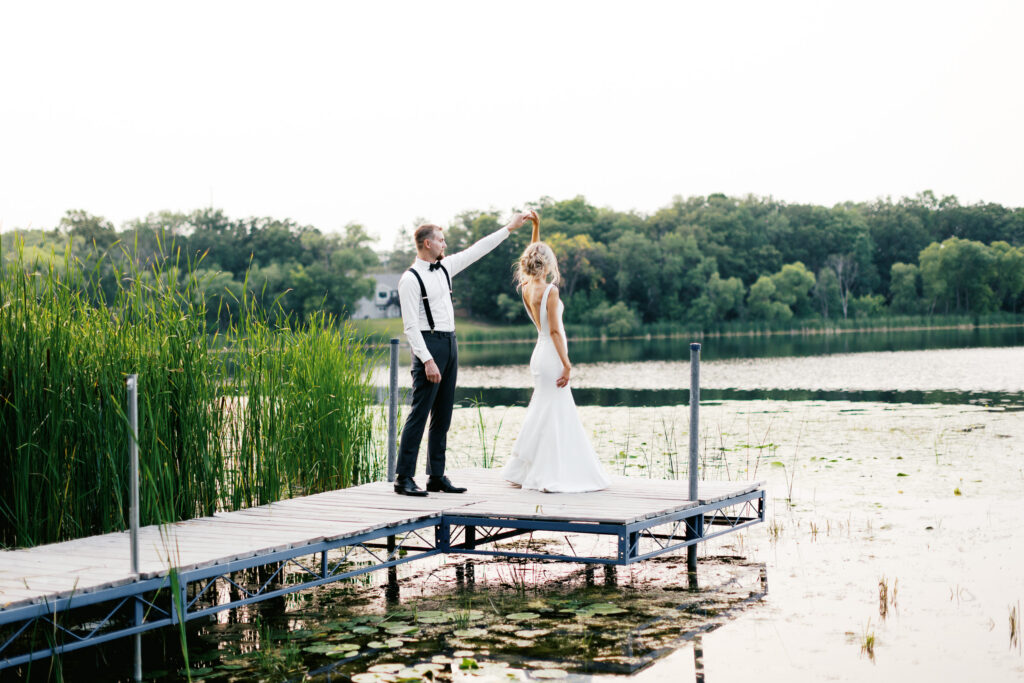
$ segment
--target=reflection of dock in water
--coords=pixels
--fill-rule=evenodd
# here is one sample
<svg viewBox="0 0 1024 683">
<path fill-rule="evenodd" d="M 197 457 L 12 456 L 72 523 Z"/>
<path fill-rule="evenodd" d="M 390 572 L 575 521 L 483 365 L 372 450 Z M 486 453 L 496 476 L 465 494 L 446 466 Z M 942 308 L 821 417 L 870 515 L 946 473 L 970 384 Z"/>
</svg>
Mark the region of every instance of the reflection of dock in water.
<svg viewBox="0 0 1024 683">
<path fill-rule="evenodd" d="M 575 675 L 626 676 L 654 667 L 671 674 L 672 680 L 686 680 L 690 665 L 697 681 L 704 681 L 703 638 L 764 599 L 769 589 L 764 563 L 749 563 L 737 557 L 708 558 L 696 572 L 685 572 L 685 558 L 677 555 L 660 557 L 624 570 L 615 565 L 588 565 L 574 570 L 568 564 L 530 560 L 461 562 L 440 573 L 435 571 L 402 581 L 412 595 L 404 596 L 400 585 L 388 581 L 387 610 L 371 619 L 404 618 L 425 613 L 423 628 L 401 658 L 411 662 L 454 651 L 476 651 L 487 654 L 477 658 L 484 680 L 526 680 L 516 675 L 555 668 Z M 389 652 L 370 650 L 307 672 L 312 677 L 362 672 L 377 657 L 388 659 Z M 474 604 L 493 606 L 496 602 L 501 609 L 485 609 L 472 624 L 478 633 L 467 634 L 445 617 Z M 533 537 L 539 546 L 566 543 L 554 533 Z M 524 594 L 517 588 L 528 572 L 532 577 L 530 590 Z M 424 594 L 424 582 L 433 579 L 440 592 Z M 509 616 L 517 620 L 529 616 L 530 620 L 509 622 Z M 455 570 L 455 586 L 451 581 L 451 570 Z"/>
<path fill-rule="evenodd" d="M 31 660 L 210 615 L 220 611 L 439 554 L 451 553 L 628 566 L 764 520 L 765 492 L 759 482 L 700 482 L 697 500 L 688 500 L 687 482 L 618 478 L 604 491 L 573 494 L 549 494 L 512 488 L 494 470 L 468 469 L 450 473 L 471 490 L 465 494 L 432 494 L 424 499 L 394 495 L 389 482 L 378 482 L 162 526 L 145 527 L 139 531 L 139 575 L 130 573 L 129 533 L 123 532 L 0 553 L 0 667 L 18 666 Z M 508 539 L 540 531 L 587 535 L 595 541 L 587 554 L 569 554 L 528 544 L 510 544 Z M 244 584 L 238 576 L 262 575 L 259 581 Z"/>
</svg>

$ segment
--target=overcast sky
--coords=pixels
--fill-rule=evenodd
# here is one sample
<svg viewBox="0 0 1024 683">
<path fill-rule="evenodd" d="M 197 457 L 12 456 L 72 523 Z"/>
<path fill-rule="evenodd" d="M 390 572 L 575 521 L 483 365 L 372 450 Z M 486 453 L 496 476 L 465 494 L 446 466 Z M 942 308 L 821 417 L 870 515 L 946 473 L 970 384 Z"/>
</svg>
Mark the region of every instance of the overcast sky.
<svg viewBox="0 0 1024 683">
<path fill-rule="evenodd" d="M 0 227 L 53 227 L 67 209 L 83 209 L 121 223 L 157 210 L 189 211 L 213 204 L 232 217 L 273 216 L 332 231 L 358 221 L 390 248 L 398 229 L 422 218 L 445 224 L 466 209 L 509 211 L 545 195 L 561 200 L 582 194 L 594 205 L 651 213 L 678 195 L 770 195 L 783 201 L 826 204 L 911 195 L 927 189 L 971 203 L 983 200 L 1024 207 L 1024 1 L 918 2 L 591 2 L 126 2 L 0 2 Z"/>
</svg>

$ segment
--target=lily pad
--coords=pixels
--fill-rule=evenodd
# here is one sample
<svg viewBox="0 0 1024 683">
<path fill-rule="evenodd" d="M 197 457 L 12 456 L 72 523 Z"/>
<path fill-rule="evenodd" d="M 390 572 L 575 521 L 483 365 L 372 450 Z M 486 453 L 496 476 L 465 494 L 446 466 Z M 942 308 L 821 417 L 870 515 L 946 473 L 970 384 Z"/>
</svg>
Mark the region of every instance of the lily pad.
<svg viewBox="0 0 1024 683">
<path fill-rule="evenodd" d="M 558 679 L 563 679 L 568 677 L 568 673 L 564 670 L 558 669 L 542 669 L 531 672 L 534 678 L 553 680 Z"/>
<path fill-rule="evenodd" d="M 319 633 L 311 630 L 303 629 L 297 629 L 299 630 L 292 631 L 285 634 L 282 637 L 290 640 L 301 639 L 312 637 L 320 635 Z"/>
<path fill-rule="evenodd" d="M 610 603 L 595 603 L 582 608 L 575 612 L 577 616 L 585 617 L 604 616 L 623 614 L 628 611 Z"/>
<path fill-rule="evenodd" d="M 547 634 L 551 631 L 547 629 L 523 629 L 515 632 L 515 635 L 520 638 L 530 639 L 539 637 Z"/>
<path fill-rule="evenodd" d="M 352 676 L 350 680 L 354 683 L 379 683 L 390 682 L 395 680 L 393 676 L 387 674 L 371 673 L 360 673 Z"/>
<path fill-rule="evenodd" d="M 465 629 L 458 629 L 452 634 L 460 638 L 478 638 L 487 635 L 487 630 L 480 628 L 469 628 Z"/>
<path fill-rule="evenodd" d="M 414 670 L 422 674 L 428 671 L 435 673 L 442 672 L 445 668 L 443 665 L 434 663 L 427 663 L 425 662 L 416 664 L 412 667 Z"/>
<path fill-rule="evenodd" d="M 304 652 L 315 654 L 328 654 L 340 648 L 341 646 L 330 643 L 317 643 L 303 648 Z"/>
<path fill-rule="evenodd" d="M 403 641 L 397 638 L 390 638 L 385 640 L 376 640 L 370 641 L 367 645 L 367 647 L 375 649 L 393 649 L 399 647 L 403 644 Z"/>
<path fill-rule="evenodd" d="M 394 674 L 406 668 L 406 665 L 401 663 L 381 663 L 369 667 L 367 671 L 373 673 L 381 673 Z"/>
<path fill-rule="evenodd" d="M 331 635 L 328 639 L 331 641 L 342 641 L 354 639 L 358 636 L 353 633 L 339 633 Z"/>
<path fill-rule="evenodd" d="M 341 643 L 334 647 L 335 651 L 347 651 L 352 652 L 357 651 L 361 649 L 359 644 L 355 643 Z"/>
<path fill-rule="evenodd" d="M 442 616 L 446 613 L 440 610 L 421 610 L 416 613 L 417 620 L 421 617 L 435 617 Z"/>
<path fill-rule="evenodd" d="M 478 663 L 473 659 L 465 656 L 459 664 L 459 670 L 474 670 L 480 668 Z"/>
<path fill-rule="evenodd" d="M 453 622 L 454 618 L 441 614 L 443 615 L 422 615 L 417 617 L 417 622 L 427 624 L 441 624 Z"/>
<path fill-rule="evenodd" d="M 519 612 L 506 615 L 506 618 L 511 621 L 527 621 L 536 619 L 540 617 L 539 613 L 531 612 Z"/>
<path fill-rule="evenodd" d="M 474 609 L 469 609 L 467 610 L 457 610 L 452 613 L 455 621 L 476 621 L 482 619 L 486 616 L 483 611 Z"/>
<path fill-rule="evenodd" d="M 407 624 L 401 624 L 388 627 L 384 630 L 391 635 L 404 635 L 418 632 L 419 628 L 415 626 Z"/>
<path fill-rule="evenodd" d="M 353 633 L 361 634 L 363 635 L 374 634 L 378 632 L 378 630 L 376 627 L 363 625 L 358 625 L 351 629 Z"/>
</svg>

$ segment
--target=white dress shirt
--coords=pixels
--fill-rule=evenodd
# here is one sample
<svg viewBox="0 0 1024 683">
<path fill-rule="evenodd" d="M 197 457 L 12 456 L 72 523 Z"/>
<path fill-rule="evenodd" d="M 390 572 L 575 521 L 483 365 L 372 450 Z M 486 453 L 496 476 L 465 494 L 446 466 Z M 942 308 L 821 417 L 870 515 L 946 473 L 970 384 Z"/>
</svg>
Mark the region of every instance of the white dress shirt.
<svg viewBox="0 0 1024 683">
<path fill-rule="evenodd" d="M 398 288 L 404 330 L 413 354 L 424 363 L 433 359 L 428 351 L 421 332 L 430 330 L 423 303 L 419 283 L 412 273 L 404 272 L 399 281 Z M 441 269 L 429 270 L 430 262 L 417 258 L 412 266 L 422 278 L 430 306 L 435 331 L 454 332 L 454 311 L 447 280 Z M 460 252 L 444 258 L 441 262 L 451 278 L 488 253 L 508 237 L 510 233 L 507 227 L 503 227 Z"/>
</svg>

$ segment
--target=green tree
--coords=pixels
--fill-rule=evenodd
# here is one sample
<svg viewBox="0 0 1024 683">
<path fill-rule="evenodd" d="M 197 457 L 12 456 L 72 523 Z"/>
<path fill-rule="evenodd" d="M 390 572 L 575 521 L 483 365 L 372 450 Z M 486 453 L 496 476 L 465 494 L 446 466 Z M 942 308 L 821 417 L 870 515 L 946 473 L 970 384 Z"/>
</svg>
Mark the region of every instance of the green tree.
<svg viewBox="0 0 1024 683">
<path fill-rule="evenodd" d="M 921 306 L 920 284 L 921 280 L 919 269 L 915 264 L 895 263 L 891 267 L 890 283 L 891 309 L 894 313 L 907 314 L 919 313 Z"/>
<path fill-rule="evenodd" d="M 994 270 L 993 285 L 994 293 L 997 305 L 1013 312 L 1017 311 L 1017 301 L 1024 288 L 1024 248 L 1016 248 L 1004 241 L 996 241 L 991 244 L 990 248 L 994 261 L 993 266 Z"/>
<path fill-rule="evenodd" d="M 93 215 L 81 210 L 68 210 L 59 222 L 59 230 L 71 235 L 83 248 L 90 249 L 94 248 L 100 251 L 106 251 L 119 239 L 112 223 L 102 217 Z"/>
<path fill-rule="evenodd" d="M 746 292 L 741 280 L 737 276 L 723 280 L 716 270 L 711 275 L 703 292 L 693 302 L 688 312 L 688 318 L 692 321 L 699 323 L 705 329 L 716 323 L 738 317 L 742 311 L 744 297 Z"/>
<path fill-rule="evenodd" d="M 785 305 L 798 317 L 804 317 L 812 312 L 811 303 L 809 293 L 815 284 L 815 276 L 800 261 L 784 265 L 779 272 L 772 275 L 771 279 L 775 287 L 773 299 Z"/>
<path fill-rule="evenodd" d="M 868 294 L 855 298 L 852 303 L 853 312 L 855 317 L 860 318 L 869 318 L 881 316 L 884 312 L 884 297 L 880 295 L 874 295 Z"/>
<path fill-rule="evenodd" d="M 940 306 L 947 312 L 963 312 L 982 313 L 992 310 L 996 305 L 996 298 L 992 286 L 996 274 L 994 257 L 991 249 L 979 242 L 952 237 L 940 243 L 932 243 L 922 251 L 919 259 L 923 290 L 931 311 Z"/>
<path fill-rule="evenodd" d="M 776 286 L 772 278 L 767 275 L 761 275 L 750 288 L 747 299 L 747 310 L 750 317 L 757 320 L 778 321 L 786 321 L 793 317 L 792 310 L 785 304 L 776 299 Z"/>
<path fill-rule="evenodd" d="M 819 269 L 811 293 L 823 319 L 829 319 L 830 315 L 840 310 L 841 292 L 839 281 L 833 269 L 826 266 Z"/>
</svg>

